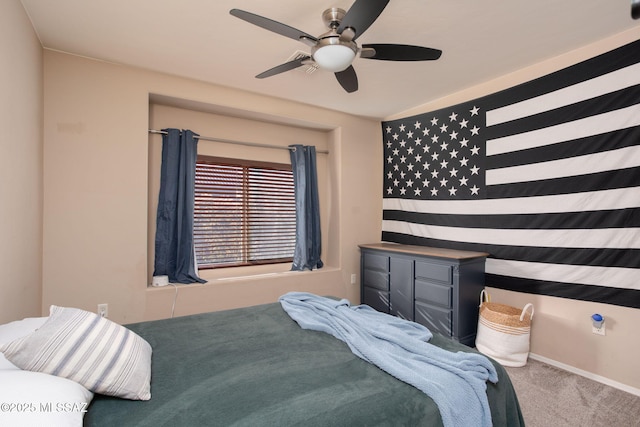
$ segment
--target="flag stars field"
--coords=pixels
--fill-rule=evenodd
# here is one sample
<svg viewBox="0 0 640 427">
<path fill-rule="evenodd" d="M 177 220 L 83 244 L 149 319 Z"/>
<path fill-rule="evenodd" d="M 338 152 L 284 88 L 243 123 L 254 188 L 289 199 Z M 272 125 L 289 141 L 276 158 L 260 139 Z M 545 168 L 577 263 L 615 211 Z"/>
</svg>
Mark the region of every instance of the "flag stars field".
<svg viewBox="0 0 640 427">
<path fill-rule="evenodd" d="M 385 190 L 386 196 L 401 196 L 425 200 L 432 199 L 466 199 L 480 196 L 480 191 L 484 186 L 481 155 L 484 142 L 480 137 L 481 128 L 484 124 L 480 108 L 476 106 L 466 106 L 459 111 L 446 111 L 434 116 L 388 122 L 385 128 Z M 420 180 L 424 174 L 429 174 L 434 180 Z M 443 179 L 442 175 L 449 177 L 464 177 L 458 180 Z M 428 155 L 431 162 L 423 160 L 423 154 Z M 413 192 L 406 192 L 407 187 L 415 187 Z M 474 157 L 478 158 L 474 163 L 469 160 Z M 438 191 L 445 186 L 445 191 Z M 423 140 L 419 135 L 428 138 Z"/>
</svg>

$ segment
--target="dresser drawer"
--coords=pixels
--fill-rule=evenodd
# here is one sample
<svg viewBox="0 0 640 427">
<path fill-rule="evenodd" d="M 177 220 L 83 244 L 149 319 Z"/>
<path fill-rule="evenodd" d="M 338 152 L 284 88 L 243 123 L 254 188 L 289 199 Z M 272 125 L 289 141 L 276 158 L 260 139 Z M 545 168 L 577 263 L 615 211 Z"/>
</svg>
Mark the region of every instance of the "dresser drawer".
<svg viewBox="0 0 640 427">
<path fill-rule="evenodd" d="M 425 326 L 432 332 L 441 334 L 448 337 L 452 337 L 452 311 L 447 309 L 442 308 L 429 305 L 416 301 L 415 306 L 415 322 L 416 322 Z"/>
<path fill-rule="evenodd" d="M 416 280 L 415 283 L 415 299 L 420 300 L 438 305 L 448 309 L 452 308 L 452 299 L 453 289 L 451 286 L 438 284 Z"/>
<path fill-rule="evenodd" d="M 386 272 L 377 271 L 373 270 L 365 269 L 363 273 L 363 286 L 375 288 L 380 290 L 389 291 L 389 274 Z"/>
<path fill-rule="evenodd" d="M 452 284 L 453 277 L 452 266 L 448 265 L 433 263 L 422 261 L 416 261 L 415 266 L 415 275 L 416 279 L 425 279 L 430 281 L 434 281 L 448 285 Z"/>
<path fill-rule="evenodd" d="M 363 256 L 364 268 L 367 269 L 378 270 L 386 272 L 389 270 L 389 257 L 381 255 L 369 253 L 364 253 Z"/>
<path fill-rule="evenodd" d="M 367 287 L 363 287 L 363 304 L 368 305 L 378 311 L 389 314 L 389 293 L 387 292 L 372 288 Z"/>
</svg>

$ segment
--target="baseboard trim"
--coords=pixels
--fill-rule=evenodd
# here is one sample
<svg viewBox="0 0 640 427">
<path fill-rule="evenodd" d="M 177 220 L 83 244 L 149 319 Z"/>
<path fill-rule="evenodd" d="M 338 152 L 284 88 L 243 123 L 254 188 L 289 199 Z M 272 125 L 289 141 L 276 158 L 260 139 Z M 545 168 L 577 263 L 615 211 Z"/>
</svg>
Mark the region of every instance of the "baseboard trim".
<svg viewBox="0 0 640 427">
<path fill-rule="evenodd" d="M 640 389 L 624 384 L 578 368 L 532 353 L 528 354 L 530 358 L 570 372 L 618 389 L 640 397 Z"/>
</svg>

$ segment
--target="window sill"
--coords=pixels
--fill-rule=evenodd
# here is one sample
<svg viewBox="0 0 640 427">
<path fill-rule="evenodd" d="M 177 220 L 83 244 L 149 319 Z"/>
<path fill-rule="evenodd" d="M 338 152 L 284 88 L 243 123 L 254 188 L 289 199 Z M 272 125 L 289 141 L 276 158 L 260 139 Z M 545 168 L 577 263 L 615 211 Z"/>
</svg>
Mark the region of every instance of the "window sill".
<svg viewBox="0 0 640 427">
<path fill-rule="evenodd" d="M 248 266 L 222 268 L 202 270 L 198 271 L 201 278 L 210 282 L 221 280 L 229 280 L 242 279 L 260 276 L 269 276 L 279 274 L 289 273 L 291 268 L 291 262 L 286 263 Z"/>
<path fill-rule="evenodd" d="M 256 280 L 273 279 L 282 278 L 297 274 L 320 274 L 338 271 L 339 269 L 335 267 L 325 266 L 321 269 L 298 271 L 291 271 L 291 263 L 286 263 L 282 264 L 276 264 L 257 266 L 234 267 L 206 270 L 199 271 L 199 276 L 208 282 L 201 284 L 197 283 L 189 284 L 182 284 L 178 283 L 169 285 L 186 286 L 191 286 L 196 285 L 202 286 L 213 285 L 217 283 L 226 283 L 236 281 L 240 282 Z M 158 289 L 165 288 L 168 286 L 156 287 L 149 285 L 148 288 L 153 289 Z M 173 288 L 173 286 L 168 287 Z"/>
</svg>

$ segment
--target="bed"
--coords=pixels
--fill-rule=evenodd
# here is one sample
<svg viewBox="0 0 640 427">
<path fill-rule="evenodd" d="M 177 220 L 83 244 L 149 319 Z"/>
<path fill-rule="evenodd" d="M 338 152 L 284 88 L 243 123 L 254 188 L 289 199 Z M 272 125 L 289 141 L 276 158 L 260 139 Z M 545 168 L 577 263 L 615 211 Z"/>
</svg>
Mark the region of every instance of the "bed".
<svg viewBox="0 0 640 427">
<path fill-rule="evenodd" d="M 354 355 L 345 343 L 325 333 L 303 329 L 284 311 L 278 302 L 259 306 L 126 325 L 150 344 L 153 350 L 151 369 L 151 399 L 146 401 L 124 399 L 96 394 L 84 416 L 85 426 L 284 426 L 293 425 L 316 426 L 395 426 L 404 425 L 443 426 L 439 411 L 433 400 L 414 387 L 397 379 Z M 499 380 L 496 384 L 488 383 L 486 392 L 494 426 L 520 426 L 524 424 L 516 395 L 506 371 L 493 360 Z M 434 335 L 430 343 L 451 351 L 476 352 L 472 349 L 443 337 Z"/>
</svg>

